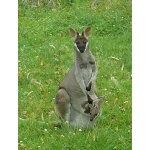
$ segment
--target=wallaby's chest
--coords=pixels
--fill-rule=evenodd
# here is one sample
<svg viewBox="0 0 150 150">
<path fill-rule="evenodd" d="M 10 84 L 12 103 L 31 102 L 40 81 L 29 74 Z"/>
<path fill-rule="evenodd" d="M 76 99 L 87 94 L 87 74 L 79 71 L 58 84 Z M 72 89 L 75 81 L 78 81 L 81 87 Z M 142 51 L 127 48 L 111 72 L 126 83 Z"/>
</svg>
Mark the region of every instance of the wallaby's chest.
<svg viewBox="0 0 150 150">
<path fill-rule="evenodd" d="M 93 65 L 96 63 L 92 62 L 85 62 L 87 63 L 83 63 L 79 65 L 80 71 L 85 84 L 87 85 L 91 79 L 93 75 Z"/>
</svg>

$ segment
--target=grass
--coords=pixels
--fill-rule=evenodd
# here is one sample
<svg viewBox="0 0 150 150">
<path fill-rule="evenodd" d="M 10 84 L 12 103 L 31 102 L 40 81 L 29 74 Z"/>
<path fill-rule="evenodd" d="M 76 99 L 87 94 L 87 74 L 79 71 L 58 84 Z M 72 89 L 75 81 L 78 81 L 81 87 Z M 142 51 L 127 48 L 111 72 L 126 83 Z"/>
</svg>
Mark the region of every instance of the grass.
<svg viewBox="0 0 150 150">
<path fill-rule="evenodd" d="M 132 47 L 131 42 L 132 38 L 131 33 L 131 1 L 117 0 L 110 2 L 105 0 L 103 1 L 95 1 L 92 6 L 92 1 L 85 0 L 83 1 L 54 1 L 56 6 L 46 5 L 48 1 L 42 2 L 38 5 L 31 2 L 23 2 L 19 0 L 18 5 L 19 18 L 18 20 L 19 30 L 18 52 L 19 50 L 18 62 L 19 66 L 18 71 L 18 81 L 19 86 L 18 93 L 19 97 L 18 104 L 19 105 L 18 112 L 19 119 L 18 124 L 19 135 L 18 136 L 19 149 L 24 150 L 34 149 L 49 150 L 53 149 L 64 150 L 82 150 L 86 149 L 119 150 L 128 150 L 132 149 L 132 126 L 131 122 L 132 118 L 132 104 L 131 100 L 132 94 Z M 54 126 L 53 122 L 57 121 L 58 119 L 54 111 L 54 100 L 59 84 L 71 66 L 73 62 L 74 57 L 73 42 L 69 34 L 68 29 L 71 27 L 80 31 L 84 30 L 88 26 L 92 26 L 92 32 L 89 38 L 90 44 L 90 48 L 96 60 L 98 69 L 97 83 L 98 95 L 110 94 L 103 103 L 103 111 L 102 116 L 98 118 L 94 128 L 91 130 L 75 130 L 62 123 L 60 128 Z"/>
</svg>

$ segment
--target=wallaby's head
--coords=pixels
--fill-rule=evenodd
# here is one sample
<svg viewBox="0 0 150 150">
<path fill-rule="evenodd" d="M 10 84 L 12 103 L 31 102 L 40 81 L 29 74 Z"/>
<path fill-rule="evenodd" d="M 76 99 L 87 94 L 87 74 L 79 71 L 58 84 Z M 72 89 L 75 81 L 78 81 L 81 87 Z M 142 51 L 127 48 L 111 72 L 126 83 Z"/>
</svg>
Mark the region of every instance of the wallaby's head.
<svg viewBox="0 0 150 150">
<path fill-rule="evenodd" d="M 87 27 L 85 31 L 84 31 L 80 34 L 74 30 L 75 29 L 70 28 L 70 33 L 71 35 L 74 39 L 74 44 L 75 48 L 78 52 L 83 53 L 87 50 L 88 46 L 88 37 L 91 31 L 91 27 Z"/>
</svg>

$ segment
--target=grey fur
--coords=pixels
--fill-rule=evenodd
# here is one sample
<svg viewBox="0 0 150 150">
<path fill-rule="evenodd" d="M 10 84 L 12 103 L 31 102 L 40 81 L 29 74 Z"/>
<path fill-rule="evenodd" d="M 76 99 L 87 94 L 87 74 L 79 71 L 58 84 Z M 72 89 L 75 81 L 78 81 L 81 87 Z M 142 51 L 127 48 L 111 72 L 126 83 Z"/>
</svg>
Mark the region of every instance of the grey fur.
<svg viewBox="0 0 150 150">
<path fill-rule="evenodd" d="M 70 32 L 74 39 L 75 45 L 74 44 L 75 53 L 76 57 L 73 65 L 69 72 L 66 75 L 60 84 L 55 100 L 56 108 L 56 113 L 63 119 L 68 122 L 70 126 L 82 128 L 88 128 L 93 127 L 94 123 L 94 118 L 91 122 L 90 120 L 91 118 L 90 114 L 86 113 L 85 114 L 85 110 L 82 106 L 85 101 L 87 101 L 87 88 L 89 89 L 88 93 L 93 100 L 94 98 L 94 100 L 98 98 L 96 94 L 96 87 L 95 82 L 97 70 L 96 67 L 95 59 L 90 50 L 89 47 L 87 36 L 88 36 L 91 30 L 89 26 L 81 35 L 76 32 L 71 28 L 70 27 Z M 84 46 L 82 40 L 86 40 L 86 46 Z M 100 108 L 100 104 L 98 102 L 96 107 Z M 78 40 L 78 43 L 75 42 Z M 82 48 L 85 47 L 85 49 Z"/>
</svg>

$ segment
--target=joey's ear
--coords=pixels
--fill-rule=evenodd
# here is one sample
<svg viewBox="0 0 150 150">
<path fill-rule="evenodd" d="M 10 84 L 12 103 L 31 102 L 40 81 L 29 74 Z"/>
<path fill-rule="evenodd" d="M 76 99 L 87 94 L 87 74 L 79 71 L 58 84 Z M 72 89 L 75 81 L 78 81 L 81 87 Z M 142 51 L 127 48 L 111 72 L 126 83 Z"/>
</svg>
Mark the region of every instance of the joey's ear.
<svg viewBox="0 0 150 150">
<path fill-rule="evenodd" d="M 77 36 L 77 32 L 73 29 L 71 28 L 69 29 L 71 36 L 75 38 Z"/>
<path fill-rule="evenodd" d="M 91 27 L 87 27 L 85 31 L 84 30 L 84 34 L 87 38 L 88 37 L 91 31 Z"/>
<path fill-rule="evenodd" d="M 106 95 L 98 97 L 97 101 L 101 101 L 106 98 Z"/>
</svg>

